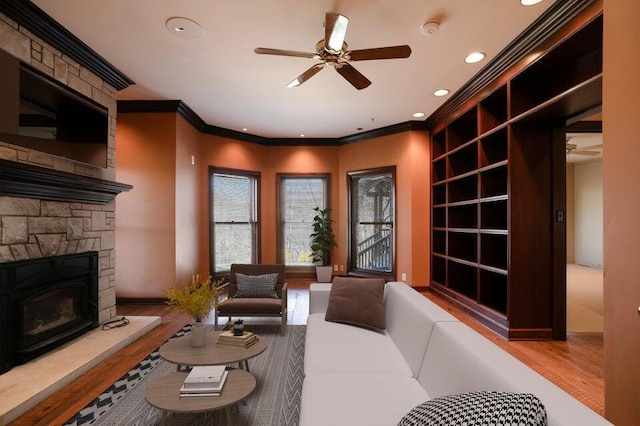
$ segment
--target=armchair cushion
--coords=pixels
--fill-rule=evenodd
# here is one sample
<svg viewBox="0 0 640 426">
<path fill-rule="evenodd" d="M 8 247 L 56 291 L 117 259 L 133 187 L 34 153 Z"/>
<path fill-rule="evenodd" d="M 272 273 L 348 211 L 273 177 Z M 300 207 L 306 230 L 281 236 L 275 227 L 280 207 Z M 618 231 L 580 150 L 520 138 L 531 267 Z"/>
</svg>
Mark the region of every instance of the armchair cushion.
<svg viewBox="0 0 640 426">
<path fill-rule="evenodd" d="M 326 321 L 344 323 L 372 329 L 385 329 L 385 322 L 384 291 L 385 281 L 381 279 L 336 277 L 332 283 L 325 319 Z"/>
<path fill-rule="evenodd" d="M 236 278 L 237 290 L 234 296 L 236 298 L 278 298 L 276 291 L 276 286 L 278 282 L 278 273 L 255 275 L 249 275 L 238 273 L 236 273 Z"/>
<path fill-rule="evenodd" d="M 222 302 L 218 307 L 217 311 L 219 315 L 251 316 L 254 315 L 279 315 L 283 310 L 282 299 L 274 298 L 242 298 L 238 299 L 228 299 Z"/>
</svg>

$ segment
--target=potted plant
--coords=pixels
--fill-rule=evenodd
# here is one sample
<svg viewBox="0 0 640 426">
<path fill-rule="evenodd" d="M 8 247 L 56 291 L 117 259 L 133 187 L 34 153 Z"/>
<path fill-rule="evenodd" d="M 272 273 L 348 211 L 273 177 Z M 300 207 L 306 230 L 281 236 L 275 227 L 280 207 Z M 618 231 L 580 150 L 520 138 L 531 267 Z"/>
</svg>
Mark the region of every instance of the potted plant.
<svg viewBox="0 0 640 426">
<path fill-rule="evenodd" d="M 331 267 L 329 263 L 331 251 L 338 246 L 332 229 L 334 221 L 330 217 L 331 208 L 322 209 L 319 207 L 314 207 L 316 214 L 313 219 L 313 232 L 311 235 L 312 243 L 311 247 L 312 251 L 312 260 L 316 265 L 317 282 L 330 282 L 332 274 Z"/>
<path fill-rule="evenodd" d="M 192 346 L 204 346 L 205 342 L 205 324 L 201 321 L 208 316 L 211 310 L 215 305 L 214 301 L 219 292 L 218 286 L 223 283 L 224 279 L 214 280 L 210 276 L 205 280 L 201 282 L 199 274 L 192 276 L 192 283 L 184 284 L 180 287 L 172 287 L 167 289 L 168 305 L 168 309 L 176 311 L 185 312 L 193 317 L 195 322 L 192 326 Z"/>
</svg>

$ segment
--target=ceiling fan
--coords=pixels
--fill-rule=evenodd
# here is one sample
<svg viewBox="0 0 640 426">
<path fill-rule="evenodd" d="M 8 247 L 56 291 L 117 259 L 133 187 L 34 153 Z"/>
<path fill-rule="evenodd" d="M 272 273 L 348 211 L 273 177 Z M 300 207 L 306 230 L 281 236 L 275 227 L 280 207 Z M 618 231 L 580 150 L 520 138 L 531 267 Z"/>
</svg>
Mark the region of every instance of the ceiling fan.
<svg viewBox="0 0 640 426">
<path fill-rule="evenodd" d="M 595 149 L 602 149 L 602 144 L 583 147 L 579 149 L 576 144 L 569 143 L 570 138 L 568 138 L 566 144 L 566 154 L 568 155 L 573 154 L 580 155 L 595 156 L 600 155 L 601 151 Z"/>
<path fill-rule="evenodd" d="M 340 14 L 328 12 L 325 16 L 324 26 L 325 30 L 325 37 L 316 44 L 315 53 L 258 47 L 253 51 L 258 54 L 262 54 L 308 58 L 320 60 L 321 62 L 314 65 L 296 78 L 286 86 L 290 88 L 299 86 L 308 80 L 325 67 L 333 68 L 358 90 L 368 87 L 371 83 L 367 78 L 353 67 L 349 62 L 356 61 L 384 59 L 405 58 L 409 57 L 412 49 L 407 45 L 384 47 L 349 51 L 345 38 L 349 20 L 346 16 Z"/>
</svg>

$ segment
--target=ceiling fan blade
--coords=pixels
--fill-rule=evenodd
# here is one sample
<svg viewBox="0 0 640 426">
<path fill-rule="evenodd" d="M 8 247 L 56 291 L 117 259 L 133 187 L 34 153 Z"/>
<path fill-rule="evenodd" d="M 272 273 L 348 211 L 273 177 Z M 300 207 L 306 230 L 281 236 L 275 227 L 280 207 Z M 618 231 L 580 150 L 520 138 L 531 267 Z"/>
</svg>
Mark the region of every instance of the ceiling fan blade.
<svg viewBox="0 0 640 426">
<path fill-rule="evenodd" d="M 323 62 L 313 66 L 300 75 L 295 79 L 288 84 L 287 87 L 290 88 L 298 87 L 299 86 L 308 80 L 320 71 L 321 71 L 324 66 Z"/>
<path fill-rule="evenodd" d="M 262 54 L 284 56 L 296 57 L 309 58 L 314 58 L 319 59 L 316 53 L 305 52 L 286 50 L 267 48 L 259 47 L 253 50 L 257 54 Z"/>
<path fill-rule="evenodd" d="M 341 50 L 345 39 L 349 20 L 347 17 L 336 13 L 327 12 L 325 16 L 325 47 L 328 49 L 336 52 Z"/>
<path fill-rule="evenodd" d="M 372 83 L 366 77 L 349 64 L 345 62 L 341 64 L 341 66 L 336 68 L 336 71 L 340 74 L 351 84 L 357 89 L 360 90 L 367 87 Z"/>
<path fill-rule="evenodd" d="M 395 46 L 376 48 L 357 50 L 350 51 L 348 55 L 351 61 L 376 60 L 381 59 L 408 58 L 411 53 L 411 48 L 407 45 L 401 45 L 399 46 Z"/>
<path fill-rule="evenodd" d="M 596 145 L 592 145 L 588 146 L 580 147 L 581 150 L 601 149 L 603 145 L 602 144 L 598 144 Z"/>
<path fill-rule="evenodd" d="M 600 152 L 598 151 L 579 150 L 578 150 L 575 150 L 570 153 L 572 154 L 585 155 L 592 156 L 596 156 L 600 154 Z"/>
</svg>

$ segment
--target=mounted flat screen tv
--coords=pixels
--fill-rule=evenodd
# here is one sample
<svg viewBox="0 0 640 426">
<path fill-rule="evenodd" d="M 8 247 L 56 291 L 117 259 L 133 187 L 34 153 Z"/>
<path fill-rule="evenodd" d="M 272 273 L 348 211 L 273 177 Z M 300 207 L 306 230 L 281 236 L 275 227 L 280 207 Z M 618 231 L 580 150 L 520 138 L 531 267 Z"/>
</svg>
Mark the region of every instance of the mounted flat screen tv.
<svg viewBox="0 0 640 426">
<path fill-rule="evenodd" d="M 94 165 L 101 167 L 107 166 L 109 116 L 107 109 L 89 98 L 75 91 L 28 65 L 21 63 L 17 58 L 0 51 L 0 93 L 4 94 L 0 99 L 0 141 Z"/>
</svg>

